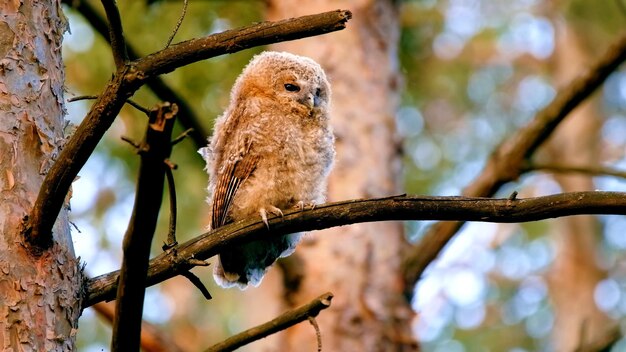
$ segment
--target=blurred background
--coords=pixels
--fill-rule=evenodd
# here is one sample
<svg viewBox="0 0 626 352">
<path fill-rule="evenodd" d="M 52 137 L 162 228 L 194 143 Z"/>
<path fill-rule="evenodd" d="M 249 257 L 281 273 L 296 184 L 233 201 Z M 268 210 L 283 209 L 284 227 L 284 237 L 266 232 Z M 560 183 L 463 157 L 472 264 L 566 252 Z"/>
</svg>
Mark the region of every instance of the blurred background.
<svg viewBox="0 0 626 352">
<path fill-rule="evenodd" d="M 626 21 L 626 4 L 619 0 L 417 0 L 398 2 L 400 34 L 398 60 L 403 78 L 401 103 L 395 118 L 398 137 L 402 137 L 402 184 L 407 194 L 456 195 L 481 171 L 491 151 L 553 99 L 558 90 L 596 61 L 619 36 Z M 557 346 L 604 345 L 613 340 L 611 351 L 626 351 L 626 341 L 620 338 L 626 313 L 626 218 L 601 216 L 518 224 L 467 224 L 418 282 L 412 306 L 418 314 L 412 328 L 424 351 L 541 351 L 564 350 Z M 138 158 L 131 147 L 120 140 L 123 135 L 139 141 L 145 129 L 147 117 L 127 105 L 73 184 L 72 213 L 74 246 L 90 278 L 120 268 L 121 242 L 132 208 Z M 626 169 L 626 70 L 614 72 L 600 91 L 575 111 L 533 159 L 533 163 L 517 183 L 506 185 L 496 196 L 506 197 L 515 190 L 526 197 L 578 190 L 626 191 L 626 182 L 619 177 L 553 174 L 540 170 L 552 164 Z M 250 293 L 216 288 L 209 268 L 193 269 L 215 298 L 208 302 L 186 279 L 178 277 L 148 289 L 144 311 L 145 320 L 161 328 L 186 351 L 197 351 L 250 326 L 243 317 L 242 296 Z M 256 48 L 190 65 L 162 77 L 191 107 L 207 132 L 228 103 L 230 87 L 248 60 L 263 48 Z M 64 6 L 71 32 L 66 34 L 63 50 L 67 76 L 66 97 L 99 94 L 114 70 L 109 46 L 77 9 Z M 178 241 L 183 242 L 203 232 L 207 223 L 206 186 L 208 179 L 196 144 L 190 138 L 176 146 L 171 159 L 180 166 L 175 172 L 179 208 Z M 118 1 L 127 41 L 143 55 L 163 48 L 181 12 L 182 1 Z M 265 20 L 264 1 L 219 1 L 192 0 L 174 43 Z M 80 351 L 100 351 L 109 349 L 111 327 L 91 309 L 85 310 L 80 321 L 78 337 Z M 68 121 L 79 124 L 92 102 L 83 100 L 66 104 Z M 158 254 L 167 233 L 168 210 L 165 202 L 152 253 Z M 406 222 L 406 237 L 415 243 L 429 226 L 429 222 Z M 144 86 L 132 99 L 149 108 L 160 101 Z M 348 7 L 337 1 L 337 8 Z"/>
</svg>

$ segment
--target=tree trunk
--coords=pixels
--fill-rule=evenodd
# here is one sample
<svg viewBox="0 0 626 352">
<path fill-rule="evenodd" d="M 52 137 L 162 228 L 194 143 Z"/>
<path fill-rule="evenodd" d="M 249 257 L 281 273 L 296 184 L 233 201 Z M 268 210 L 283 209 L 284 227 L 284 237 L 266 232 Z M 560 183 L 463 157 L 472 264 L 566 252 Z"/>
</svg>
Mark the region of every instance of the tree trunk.
<svg viewBox="0 0 626 352">
<path fill-rule="evenodd" d="M 275 20 L 336 9 L 338 6 L 352 11 L 353 17 L 346 30 L 324 36 L 274 45 L 271 50 L 287 51 L 311 57 L 322 65 L 330 79 L 333 93 L 331 119 L 336 137 L 337 158 L 329 183 L 328 201 L 397 194 L 400 168 L 399 142 L 394 130 L 394 115 L 399 103 L 400 76 L 398 71 L 397 48 L 399 33 L 398 13 L 393 1 L 279 1 L 269 1 L 267 20 Z M 260 292 L 255 295 L 281 300 L 284 306 L 299 305 L 327 291 L 335 294 L 331 308 L 322 312 L 318 318 L 324 351 L 407 351 L 418 350 L 410 329 L 413 313 L 403 294 L 405 290 L 400 272 L 401 252 L 406 246 L 402 224 L 395 222 L 356 225 L 328 230 L 307 236 L 291 260 L 286 272 L 299 271 L 303 276 L 289 285 L 285 292 Z M 301 324 L 279 335 L 279 347 L 273 346 L 275 350 L 294 351 L 308 349 L 316 345 L 314 332 L 308 324 Z M 261 290 L 277 290 L 276 285 L 270 285 L 268 277 Z"/>
<path fill-rule="evenodd" d="M 20 231 L 22 220 L 29 212 L 35 200 L 43 178 L 58 153 L 63 140 L 64 115 L 63 96 L 64 75 L 61 54 L 61 43 L 66 24 L 59 1 L 0 1 L 0 144 L 0 349 L 16 351 L 57 351 L 72 350 L 80 308 L 79 290 L 82 282 L 82 275 L 73 251 L 67 217 L 67 210 L 63 210 L 54 228 L 54 247 L 35 258 L 25 249 Z"/>
<path fill-rule="evenodd" d="M 558 250 L 554 265 L 548 275 L 550 290 L 556 318 L 552 336 L 555 350 L 560 351 L 573 351 L 581 345 L 587 345 L 605 339 L 615 325 L 608 317 L 597 308 L 594 299 L 594 291 L 598 282 L 606 277 L 606 273 L 595 263 L 599 226 L 595 217 L 589 216 L 579 216 L 555 220 L 553 231 Z M 547 150 L 552 160 L 559 164 L 578 166 L 590 165 L 595 167 L 599 158 L 598 145 L 600 121 L 597 115 L 597 101 L 593 99 L 585 102 L 578 108 L 560 125 L 547 144 Z M 576 77 L 589 61 L 575 33 L 565 23 L 556 21 L 556 42 L 554 62 L 556 83 L 557 87 L 561 87 Z M 592 177 L 581 175 L 555 175 L 555 179 L 559 184 L 564 192 L 595 190 Z"/>
</svg>

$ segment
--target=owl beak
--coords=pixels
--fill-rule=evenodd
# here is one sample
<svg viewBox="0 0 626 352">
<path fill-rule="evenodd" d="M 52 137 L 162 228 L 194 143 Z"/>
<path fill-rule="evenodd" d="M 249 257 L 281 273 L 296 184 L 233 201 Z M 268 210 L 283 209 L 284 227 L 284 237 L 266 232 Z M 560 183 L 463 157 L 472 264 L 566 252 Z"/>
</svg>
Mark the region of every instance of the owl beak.
<svg viewBox="0 0 626 352">
<path fill-rule="evenodd" d="M 321 100 L 319 96 L 315 95 L 313 98 L 313 106 L 315 107 L 319 107 L 319 106 L 321 102 Z"/>
</svg>

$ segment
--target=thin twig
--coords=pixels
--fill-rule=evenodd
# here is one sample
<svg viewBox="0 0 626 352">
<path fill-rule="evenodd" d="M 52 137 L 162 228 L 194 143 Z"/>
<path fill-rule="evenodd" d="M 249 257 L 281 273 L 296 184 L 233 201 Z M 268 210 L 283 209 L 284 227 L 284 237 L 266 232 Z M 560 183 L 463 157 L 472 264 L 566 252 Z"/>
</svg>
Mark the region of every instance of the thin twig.
<svg viewBox="0 0 626 352">
<path fill-rule="evenodd" d="M 626 171 L 622 171 L 614 168 L 599 166 L 582 166 L 584 165 L 577 166 L 573 165 L 553 164 L 530 163 L 525 165 L 523 169 L 524 172 L 535 171 L 545 171 L 557 173 L 578 173 L 595 176 L 610 176 L 622 178 L 626 178 Z"/>
<path fill-rule="evenodd" d="M 165 47 L 169 47 L 174 38 L 182 23 L 186 14 L 188 4 L 188 0 L 184 0 L 181 14 L 176 24 L 174 29 L 169 38 Z"/>
<path fill-rule="evenodd" d="M 212 297 L 210 293 L 206 287 L 202 282 L 196 275 L 189 271 L 184 272 L 180 274 L 188 279 L 203 295 L 206 300 L 210 300 L 213 298 Z"/>
<path fill-rule="evenodd" d="M 125 102 L 131 95 L 151 78 L 197 61 L 224 54 L 236 52 L 251 47 L 322 34 L 343 29 L 351 16 L 351 12 L 340 10 L 275 22 L 265 22 L 179 43 L 128 64 L 118 70 L 67 143 L 45 177 L 32 210 L 24 219 L 21 232 L 32 255 L 38 256 L 52 246 L 52 227 L 59 213 L 72 182 L 89 157 L 104 134 L 111 125 Z"/>
<path fill-rule="evenodd" d="M 208 348 L 205 352 L 224 352 L 233 351 L 245 345 L 290 327 L 317 315 L 321 312 L 320 311 L 329 307 L 333 297 L 332 293 L 328 292 L 320 296 L 308 303 L 302 306 L 289 311 L 268 322 L 240 333 Z"/>
<path fill-rule="evenodd" d="M 131 145 L 132 146 L 137 150 L 139 150 L 141 146 L 140 144 L 134 141 L 129 137 L 125 136 L 121 136 L 120 139 L 125 142 Z"/>
<path fill-rule="evenodd" d="M 127 103 L 136 109 L 140 111 L 149 116 L 151 110 L 142 106 L 138 103 L 130 99 L 127 99 L 126 102 Z M 70 98 L 67 99 L 67 102 L 73 102 L 83 100 L 93 100 L 98 99 L 98 95 L 80 95 L 82 96 L 77 96 Z"/>
<path fill-rule="evenodd" d="M 283 216 L 268 220 L 272 231 L 268 233 L 264 223 L 256 217 L 224 226 L 196 237 L 189 241 L 178 245 L 175 254 L 169 252 L 163 253 L 151 260 L 146 285 L 154 285 L 188 270 L 192 267 L 185 258 L 207 259 L 219 253 L 229 246 L 235 246 L 261 237 L 268 238 L 298 232 L 308 231 L 365 222 L 400 220 L 422 220 L 469 221 L 510 223 L 536 221 L 558 217 L 587 214 L 626 215 L 626 193 L 601 191 L 565 193 L 533 198 L 499 199 L 486 198 L 456 197 L 400 196 L 375 199 L 354 200 L 318 205 L 313 209 L 296 209 L 285 211 Z M 116 286 L 118 273 L 113 272 L 89 280 L 86 286 L 85 307 L 103 300 L 111 299 Z M 423 252 L 426 257 L 434 254 Z"/>
<path fill-rule="evenodd" d="M 148 116 L 150 116 L 151 110 L 142 106 L 134 101 L 130 99 L 127 99 L 126 102 L 133 107 L 139 111 L 143 113 Z"/>
<path fill-rule="evenodd" d="M 316 320 L 314 316 L 310 316 L 309 315 L 308 320 L 310 323 L 314 328 L 316 334 L 317 344 L 317 351 L 320 352 L 322 351 L 322 341 L 321 332 Z"/>
<path fill-rule="evenodd" d="M 177 210 L 175 184 L 172 169 L 169 165 L 165 168 L 165 172 L 169 193 L 170 214 L 169 223 L 166 247 L 170 248 L 174 246 L 178 243 L 176 237 Z"/>
<path fill-rule="evenodd" d="M 525 126 L 506 139 L 492 154 L 482 172 L 463 191 L 464 196 L 490 197 L 506 183 L 516 180 L 522 172 L 524 164 L 570 112 L 595 91 L 606 79 L 626 58 L 626 36 L 623 36 L 613 44 L 606 54 L 599 59 L 589 70 L 574 80 L 557 94 L 553 101 L 543 109 Z M 427 267 L 438 255 L 448 242 L 459 230 L 463 226 L 463 222 L 446 222 L 433 225 L 418 244 L 409 250 L 404 259 L 403 268 L 407 296 L 411 296 L 414 285 Z"/>
<path fill-rule="evenodd" d="M 67 99 L 67 102 L 73 102 L 83 100 L 94 100 L 98 98 L 98 96 L 96 95 L 80 95 L 82 96 L 77 96 L 70 98 Z"/>
<path fill-rule="evenodd" d="M 118 70 L 122 67 L 129 61 L 123 31 L 120 14 L 115 0 L 101 0 L 109 23 L 109 35 L 114 61 Z"/>
<path fill-rule="evenodd" d="M 188 137 L 191 132 L 193 132 L 193 128 L 189 128 L 182 133 L 173 140 L 172 141 L 171 143 L 173 146 L 181 142 L 186 138 Z"/>
</svg>

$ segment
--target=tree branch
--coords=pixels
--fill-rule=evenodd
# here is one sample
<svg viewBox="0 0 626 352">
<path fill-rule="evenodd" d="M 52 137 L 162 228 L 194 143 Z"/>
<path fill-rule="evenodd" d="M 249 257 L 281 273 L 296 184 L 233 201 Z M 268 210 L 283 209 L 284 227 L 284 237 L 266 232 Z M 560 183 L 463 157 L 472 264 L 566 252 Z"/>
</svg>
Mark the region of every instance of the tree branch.
<svg viewBox="0 0 626 352">
<path fill-rule="evenodd" d="M 463 190 L 463 196 L 482 197 L 490 197 L 505 183 L 516 180 L 524 169 L 525 162 L 550 135 L 558 125 L 570 112 L 595 91 L 606 79 L 626 58 L 626 35 L 617 41 L 587 72 L 575 79 L 567 86 L 559 92 L 552 102 L 537 114 L 531 122 L 508 138 L 493 152 L 481 174 Z M 407 293 L 412 292 L 413 287 L 425 269 L 437 256 L 449 241 L 464 224 L 456 222 L 454 223 L 438 223 L 432 226 L 420 242 L 409 251 L 405 258 L 403 266 Z"/>
<path fill-rule="evenodd" d="M 353 200 L 319 205 L 313 209 L 302 211 L 298 209 L 285 211 L 283 217 L 269 219 L 270 232 L 260 219 L 248 219 L 224 226 L 201 235 L 176 247 L 175 250 L 163 253 L 150 261 L 146 285 L 154 285 L 190 269 L 193 265 L 188 262 L 188 258 L 206 259 L 215 255 L 230 246 L 237 245 L 261 237 L 278 236 L 290 233 L 315 230 L 356 223 L 395 220 L 452 220 L 507 223 L 535 221 L 558 217 L 585 214 L 615 214 L 626 215 L 626 193 L 614 192 L 574 192 L 527 199 L 503 199 L 455 197 L 399 196 L 385 198 Z M 118 272 L 112 272 L 89 280 L 86 288 L 85 307 L 104 300 L 111 300 L 116 287 Z M 431 257 L 434 253 L 422 253 Z"/>
<path fill-rule="evenodd" d="M 172 150 L 170 140 L 177 110 L 177 106 L 168 103 L 158 107 L 151 112 L 145 139 L 138 150 L 141 157 L 134 208 L 123 242 L 123 259 L 117 293 L 116 313 L 113 325 L 112 351 L 139 351 L 140 347 L 141 325 L 149 257 L 152 239 L 155 231 L 162 199 L 166 167 L 164 160 L 169 157 Z"/>
<path fill-rule="evenodd" d="M 101 0 L 109 23 L 108 28 L 111 47 L 115 64 L 118 70 L 128 62 L 129 60 L 127 52 L 119 10 L 115 0 Z"/>
<path fill-rule="evenodd" d="M 182 97 L 175 91 L 160 77 L 154 77 L 147 80 L 146 84 L 152 91 L 160 101 L 166 101 L 177 104 L 179 111 L 177 119 L 186 129 L 194 129 L 190 132 L 190 136 L 194 142 L 197 148 L 205 146 L 210 133 L 206 129 L 200 122 L 200 120 L 183 97 Z M 108 27 L 106 22 L 89 2 L 84 0 L 61 0 L 70 6 L 74 6 L 101 36 L 110 43 Z M 137 50 L 129 43 L 125 43 L 130 60 L 137 60 L 140 56 Z"/>
<path fill-rule="evenodd" d="M 158 75 L 172 71 L 177 68 L 191 63 L 227 53 L 232 53 L 251 47 L 322 34 L 343 29 L 351 16 L 351 12 L 339 10 L 275 22 L 265 22 L 208 36 L 200 39 L 194 39 L 177 44 L 123 66 L 118 70 L 94 104 L 88 114 L 67 143 L 45 178 L 30 216 L 25 218 L 23 234 L 32 253 L 37 256 L 52 245 L 52 235 L 51 230 L 72 182 L 114 120 L 126 100 L 149 79 Z"/>
<path fill-rule="evenodd" d="M 185 99 L 176 92 L 160 77 L 154 77 L 147 80 L 146 84 L 152 91 L 160 101 L 166 101 L 177 104 L 179 111 L 176 119 L 187 129 L 192 129 L 190 136 L 198 149 L 206 145 L 208 136 L 210 134 L 200 122 L 200 120 L 196 115 Z M 110 43 L 108 27 L 106 22 L 89 2 L 85 0 L 61 0 L 69 6 L 74 6 L 101 36 Z M 137 51 L 130 43 L 126 43 L 128 55 L 131 60 L 137 60 L 140 56 Z"/>
<path fill-rule="evenodd" d="M 289 311 L 268 322 L 240 333 L 208 348 L 205 352 L 224 352 L 233 351 L 245 345 L 275 333 L 281 331 L 308 319 L 317 316 L 321 310 L 330 307 L 333 296 L 330 292 L 322 295 L 310 302 L 304 305 Z"/>
</svg>

